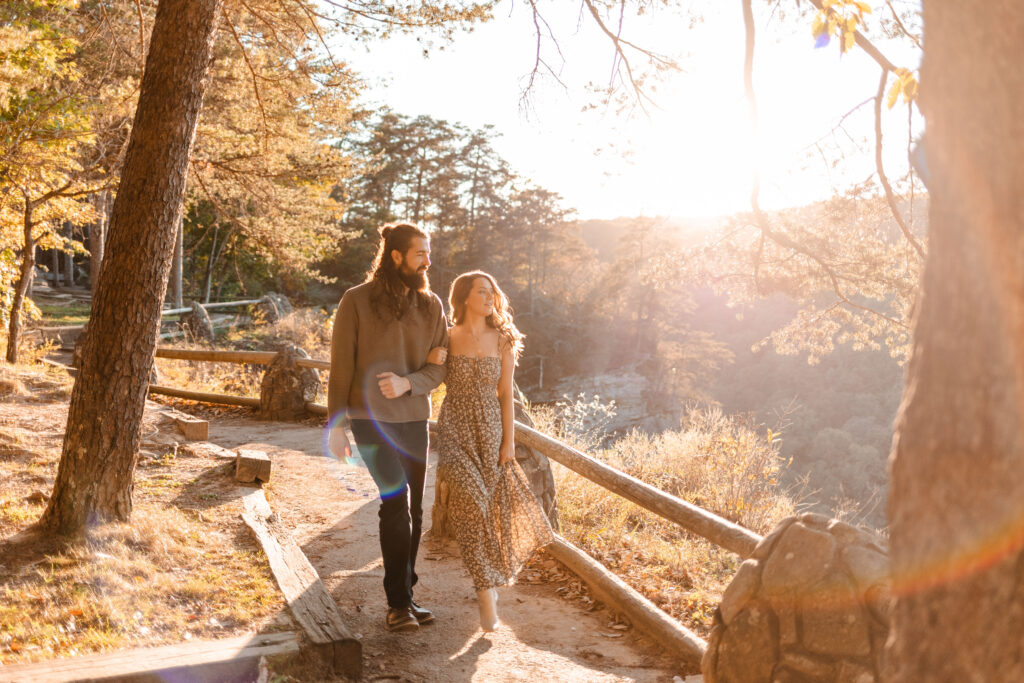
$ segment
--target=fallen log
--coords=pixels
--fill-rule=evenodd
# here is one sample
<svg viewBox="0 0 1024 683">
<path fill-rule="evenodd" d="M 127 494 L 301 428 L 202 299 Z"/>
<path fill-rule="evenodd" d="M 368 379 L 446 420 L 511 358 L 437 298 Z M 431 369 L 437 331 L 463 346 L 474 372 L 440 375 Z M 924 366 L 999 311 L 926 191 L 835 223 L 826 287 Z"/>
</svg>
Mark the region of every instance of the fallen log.
<svg viewBox="0 0 1024 683">
<path fill-rule="evenodd" d="M 295 618 L 303 628 L 323 661 L 331 666 L 335 674 L 347 676 L 358 679 L 362 671 L 362 652 L 361 643 L 346 626 L 334 601 L 303 552 L 273 514 L 262 490 L 258 488 L 252 490 L 243 497 L 243 518 L 262 546 L 276 580 Z"/>
<path fill-rule="evenodd" d="M 198 641 L 153 648 L 141 648 L 102 654 L 33 663 L 0 666 L 0 683 L 62 683 L 74 681 L 194 681 L 198 682 L 231 681 L 255 681 L 259 675 L 260 658 L 296 654 L 299 650 L 299 640 L 295 633 L 254 634 L 219 640 Z"/>
</svg>

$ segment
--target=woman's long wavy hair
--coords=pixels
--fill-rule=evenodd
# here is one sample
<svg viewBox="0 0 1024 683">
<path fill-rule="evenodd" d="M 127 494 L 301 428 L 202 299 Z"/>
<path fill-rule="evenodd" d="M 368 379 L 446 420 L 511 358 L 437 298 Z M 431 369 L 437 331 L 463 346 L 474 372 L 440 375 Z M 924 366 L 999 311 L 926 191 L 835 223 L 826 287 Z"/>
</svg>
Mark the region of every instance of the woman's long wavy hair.
<svg viewBox="0 0 1024 683">
<path fill-rule="evenodd" d="M 487 324 L 498 331 L 504 341 L 511 346 L 513 357 L 517 363 L 523 349 L 525 336 L 517 329 L 513 321 L 512 310 L 507 297 L 499 287 L 494 277 L 484 271 L 472 271 L 459 275 L 452 283 L 449 296 L 449 302 L 453 323 L 457 325 L 465 320 L 466 302 L 472 290 L 474 281 L 480 277 L 489 280 L 494 293 L 493 312 L 485 318 Z"/>
<path fill-rule="evenodd" d="M 414 238 L 430 239 L 428 235 L 415 224 L 403 222 L 382 225 L 379 230 L 380 239 L 377 253 L 373 264 L 367 273 L 366 282 L 376 282 L 379 287 L 373 298 L 378 313 L 382 313 L 382 309 L 389 310 L 397 319 L 401 319 L 408 307 L 408 299 L 403 293 L 407 285 L 403 280 L 400 273 L 391 256 L 391 251 L 396 250 L 404 256 L 408 251 Z M 428 307 L 430 299 L 430 286 L 426 273 L 422 273 L 422 286 L 413 289 L 421 307 Z"/>
</svg>

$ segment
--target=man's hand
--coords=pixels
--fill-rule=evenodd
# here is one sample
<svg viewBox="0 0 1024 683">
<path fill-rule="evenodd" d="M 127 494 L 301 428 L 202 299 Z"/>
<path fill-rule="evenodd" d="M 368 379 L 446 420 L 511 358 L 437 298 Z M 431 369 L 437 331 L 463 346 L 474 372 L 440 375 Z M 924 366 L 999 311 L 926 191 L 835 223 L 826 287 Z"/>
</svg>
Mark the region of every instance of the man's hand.
<svg viewBox="0 0 1024 683">
<path fill-rule="evenodd" d="M 393 399 L 406 393 L 411 389 L 411 383 L 407 378 L 396 375 L 391 372 L 385 372 L 377 374 L 379 388 L 384 396 L 389 399 Z"/>
<path fill-rule="evenodd" d="M 331 453 L 336 457 L 340 459 L 346 459 L 352 456 L 351 447 L 344 428 L 340 426 L 336 426 L 331 428 L 328 439 L 328 447 Z"/>
</svg>

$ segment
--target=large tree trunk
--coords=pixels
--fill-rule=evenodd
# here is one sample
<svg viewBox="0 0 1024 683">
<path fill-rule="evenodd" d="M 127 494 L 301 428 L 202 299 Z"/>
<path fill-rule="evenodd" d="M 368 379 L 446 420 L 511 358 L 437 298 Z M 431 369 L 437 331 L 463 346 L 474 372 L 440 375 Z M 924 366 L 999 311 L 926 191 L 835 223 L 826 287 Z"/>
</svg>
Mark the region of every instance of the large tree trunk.
<svg viewBox="0 0 1024 683">
<path fill-rule="evenodd" d="M 36 261 L 35 253 L 36 247 L 32 232 L 34 226 L 33 219 L 33 204 L 26 196 L 24 200 L 23 223 L 23 250 L 22 261 L 10 312 L 6 356 L 6 361 L 13 364 L 18 362 L 23 318 L 22 313 L 24 302 L 30 291 Z"/>
<path fill-rule="evenodd" d="M 1021 68 L 1024 20 L 1017 0 L 992 0 L 982 3 L 924 0 L 925 56 L 922 71 L 922 110 L 926 117 L 930 202 L 929 250 L 915 325 L 915 338 L 891 461 L 892 488 L 889 507 L 895 595 L 888 663 L 889 681 L 1024 681 L 1024 244 L 1024 125 L 1024 72 Z"/>
<path fill-rule="evenodd" d="M 103 273 L 93 303 L 90 323 L 83 346 L 82 363 L 72 394 L 63 451 L 53 492 L 40 526 L 60 534 L 78 533 L 95 520 L 127 520 L 131 511 L 132 478 L 137 458 L 141 423 L 178 220 L 181 210 L 187 167 L 204 93 L 219 0 L 159 0 L 136 115 L 110 222 Z"/>
</svg>

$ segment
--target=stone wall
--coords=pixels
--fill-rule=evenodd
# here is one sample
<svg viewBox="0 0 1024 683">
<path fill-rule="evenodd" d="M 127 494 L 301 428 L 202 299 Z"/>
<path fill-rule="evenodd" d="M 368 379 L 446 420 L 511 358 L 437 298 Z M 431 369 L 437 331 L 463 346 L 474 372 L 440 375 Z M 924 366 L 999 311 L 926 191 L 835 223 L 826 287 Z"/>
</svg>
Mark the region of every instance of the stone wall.
<svg viewBox="0 0 1024 683">
<path fill-rule="evenodd" d="M 716 611 L 706 653 L 702 665 L 705 683 L 722 683 L 768 681 L 774 683 L 839 681 L 845 683 L 870 683 L 881 680 L 881 658 L 888 631 L 890 586 L 888 557 L 882 539 L 844 523 L 816 514 L 809 513 L 785 519 L 758 545 L 750 558 L 743 562 Z"/>
</svg>

